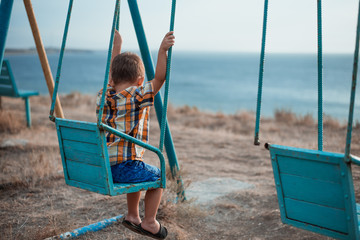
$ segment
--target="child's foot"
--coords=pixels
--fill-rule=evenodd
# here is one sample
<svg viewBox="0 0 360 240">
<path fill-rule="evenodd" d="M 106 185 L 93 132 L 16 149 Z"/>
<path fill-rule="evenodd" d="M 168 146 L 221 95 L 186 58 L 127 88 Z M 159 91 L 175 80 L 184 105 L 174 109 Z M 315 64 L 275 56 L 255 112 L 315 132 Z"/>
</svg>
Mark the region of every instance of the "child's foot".
<svg viewBox="0 0 360 240">
<path fill-rule="evenodd" d="M 136 225 L 140 225 L 141 224 L 141 220 L 139 216 L 135 217 L 128 215 L 123 219 L 130 222 Z"/>
<path fill-rule="evenodd" d="M 148 223 L 142 222 L 140 226 L 140 227 L 142 230 L 142 234 L 151 237 L 155 239 L 165 239 L 168 233 L 166 228 L 160 224 L 156 221 L 154 222 Z"/>
<path fill-rule="evenodd" d="M 124 218 L 122 222 L 122 225 L 129 229 L 130 230 L 134 232 L 139 234 L 143 234 L 142 231 L 140 224 L 141 223 L 137 224 L 136 224 L 128 220 L 127 220 Z"/>
</svg>

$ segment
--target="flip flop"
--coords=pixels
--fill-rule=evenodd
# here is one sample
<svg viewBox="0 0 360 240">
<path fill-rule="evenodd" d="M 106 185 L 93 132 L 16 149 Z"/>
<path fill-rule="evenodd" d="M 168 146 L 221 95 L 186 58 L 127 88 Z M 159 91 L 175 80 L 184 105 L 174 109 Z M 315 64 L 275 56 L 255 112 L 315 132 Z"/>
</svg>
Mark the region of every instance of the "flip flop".
<svg viewBox="0 0 360 240">
<path fill-rule="evenodd" d="M 160 228 L 158 232 L 159 233 L 154 234 L 148 231 L 143 229 L 141 226 L 141 224 L 139 225 L 143 235 L 156 239 L 165 239 L 167 237 L 168 233 L 167 229 L 160 224 Z"/>
<path fill-rule="evenodd" d="M 134 232 L 139 234 L 143 234 L 142 229 L 140 225 L 141 224 L 137 225 L 127 220 L 123 219 L 122 224 L 124 226 L 130 230 Z"/>
</svg>

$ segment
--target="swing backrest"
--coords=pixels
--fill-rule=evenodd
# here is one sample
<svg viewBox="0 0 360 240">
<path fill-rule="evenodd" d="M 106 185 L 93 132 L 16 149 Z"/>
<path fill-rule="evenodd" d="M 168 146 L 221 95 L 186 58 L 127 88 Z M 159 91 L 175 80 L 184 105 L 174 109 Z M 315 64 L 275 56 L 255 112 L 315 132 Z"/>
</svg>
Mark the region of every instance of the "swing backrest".
<svg viewBox="0 0 360 240">
<path fill-rule="evenodd" d="M 339 239 L 359 239 L 359 230 L 351 169 L 351 165 L 344 162 L 344 154 L 334 153 L 267 144 L 267 147 L 270 151 L 272 164 L 282 222 L 297 227 Z"/>
<path fill-rule="evenodd" d="M 107 149 L 105 135 L 104 131 L 100 130 L 96 123 L 86 122 L 56 118 L 55 122 L 57 130 L 65 180 L 68 185 L 95 192 L 112 196 L 155 188 L 165 188 L 165 163 L 163 155 L 156 149 L 146 144 L 143 147 L 158 154 L 160 161 L 162 175 L 159 180 L 151 182 L 129 183 L 113 183 Z"/>
<path fill-rule="evenodd" d="M 109 174 L 109 162 L 106 161 L 107 157 L 106 144 L 104 133 L 99 131 L 96 123 L 92 123 L 56 118 L 56 125 L 65 178 L 66 184 L 73 186 L 104 194 L 110 194 L 110 185 L 112 185 L 112 178 Z"/>
<path fill-rule="evenodd" d="M 10 63 L 8 60 L 4 59 L 3 62 L 3 64 L 1 68 L 0 81 L 0 96 L 7 96 L 14 97 L 18 97 L 18 91 L 10 65 Z"/>
</svg>

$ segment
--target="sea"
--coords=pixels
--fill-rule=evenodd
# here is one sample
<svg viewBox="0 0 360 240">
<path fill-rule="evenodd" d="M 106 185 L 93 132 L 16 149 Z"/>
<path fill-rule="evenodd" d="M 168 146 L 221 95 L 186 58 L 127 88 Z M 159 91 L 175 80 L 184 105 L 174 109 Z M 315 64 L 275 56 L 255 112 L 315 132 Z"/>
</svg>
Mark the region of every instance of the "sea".
<svg viewBox="0 0 360 240">
<path fill-rule="evenodd" d="M 174 106 L 182 106 L 187 105 L 203 111 L 218 113 L 234 114 L 244 111 L 256 112 L 259 66 L 260 57 L 258 53 L 238 53 L 192 52 L 173 51 L 171 70 L 169 100 Z M 272 117 L 276 110 L 287 110 L 299 115 L 311 114 L 317 120 L 318 89 L 317 54 L 280 54 L 270 53 L 266 55 L 264 71 L 261 116 Z M 65 52 L 63 62 L 59 90 L 59 94 L 67 94 L 75 92 L 96 96 L 97 91 L 102 88 L 104 79 L 107 55 L 107 51 L 80 51 L 78 52 Z M 353 54 L 323 54 L 323 110 L 325 114 L 341 121 L 346 121 L 348 117 L 353 61 Z M 49 95 L 38 56 L 34 54 L 6 54 L 5 58 L 9 59 L 18 88 L 28 90 L 37 90 L 43 95 Z M 58 53 L 49 53 L 48 58 L 52 72 L 55 80 L 58 60 Z M 356 96 L 355 120 L 360 121 L 359 96 Z M 156 53 L 153 52 L 153 62 L 156 63 Z"/>
</svg>

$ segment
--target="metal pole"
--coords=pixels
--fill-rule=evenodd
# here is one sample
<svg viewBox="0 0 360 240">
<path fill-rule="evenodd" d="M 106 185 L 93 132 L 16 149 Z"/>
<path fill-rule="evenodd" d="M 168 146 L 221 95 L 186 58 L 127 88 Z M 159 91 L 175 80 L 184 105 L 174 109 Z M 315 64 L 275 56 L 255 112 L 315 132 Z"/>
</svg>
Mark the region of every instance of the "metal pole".
<svg viewBox="0 0 360 240">
<path fill-rule="evenodd" d="M 1 0 L 0 9 L 0 67 L 2 66 L 5 49 L 6 40 L 12 11 L 13 4 L 14 0 Z"/>
<path fill-rule="evenodd" d="M 260 121 L 261 109 L 262 94 L 263 78 L 264 66 L 265 56 L 266 36 L 267 24 L 268 4 L 268 0 L 264 0 L 264 10 L 263 23 L 262 42 L 260 60 L 259 74 L 258 85 L 257 103 L 256 120 L 255 132 L 254 141 L 254 145 L 260 145 L 259 136 Z"/>
<path fill-rule="evenodd" d="M 108 52 L 106 68 L 104 80 L 102 93 L 101 100 L 101 104 L 99 110 L 98 118 L 97 123 L 98 127 L 101 127 L 101 125 L 103 114 L 105 101 L 105 97 L 107 89 L 107 87 L 109 79 L 111 60 L 112 54 L 113 44 L 115 29 L 119 27 L 119 25 L 118 27 L 120 15 L 119 16 L 120 6 L 120 0 L 116 0 L 116 4 L 114 14 L 113 20 L 110 37 Z"/>
<path fill-rule="evenodd" d="M 145 68 L 148 80 L 152 80 L 154 78 L 155 74 L 153 63 L 149 48 L 147 42 L 141 18 L 138 6 L 136 0 L 128 0 L 129 7 L 131 14 L 141 53 Z M 178 196 L 181 200 L 185 200 L 185 192 L 183 184 L 181 177 L 178 173 L 180 169 L 177 158 L 171 134 L 168 124 L 166 120 L 165 139 L 165 147 L 171 171 L 173 178 L 177 178 L 179 188 L 178 191 Z M 162 117 L 162 104 L 161 95 L 159 91 L 155 97 L 154 103 L 158 121 L 160 126 Z"/>
<path fill-rule="evenodd" d="M 353 118 L 355 102 L 356 86 L 358 67 L 359 52 L 360 24 L 360 1 L 359 3 L 359 8 L 357 24 L 356 39 L 354 57 L 353 68 L 352 79 L 351 94 L 350 99 L 349 112 L 347 128 L 346 144 L 345 151 L 345 161 L 348 162 L 350 161 L 350 154 L 351 146 L 352 132 Z"/>
<path fill-rule="evenodd" d="M 322 80 L 323 76 L 322 72 L 323 68 L 322 55 L 322 15 L 321 0 L 317 0 L 317 17 L 318 25 L 317 23 L 318 33 L 318 150 L 321 151 L 323 150 L 323 88 L 323 82 Z"/>
<path fill-rule="evenodd" d="M 72 239 L 85 234 L 89 232 L 95 232 L 105 228 L 106 227 L 115 223 L 122 219 L 123 215 L 118 215 L 118 216 L 108 219 L 103 220 L 93 224 L 79 228 L 69 232 L 64 233 L 58 236 L 47 238 L 44 240 L 66 239 Z"/>
<path fill-rule="evenodd" d="M 31 0 L 23 0 L 32 32 L 35 43 L 42 68 L 50 96 L 52 96 L 54 89 L 54 82 L 53 78 L 46 53 L 43 44 L 38 27 L 33 9 L 32 5 Z M 59 97 L 57 96 L 56 100 L 55 109 L 56 116 L 59 118 L 64 118 L 64 116 Z"/>
<path fill-rule="evenodd" d="M 57 97 L 58 87 L 60 79 L 61 70 L 63 58 L 63 55 L 65 50 L 66 40 L 68 32 L 68 30 L 71 14 L 73 4 L 73 0 L 69 0 L 69 4 L 67 16 L 63 36 L 61 48 L 59 56 L 58 66 L 57 71 L 55 84 L 53 93 L 52 98 L 52 102 L 50 112 L 50 117 L 49 115 L 50 120 L 55 121 L 55 117 L 53 116 L 54 112 L 55 104 Z"/>
<path fill-rule="evenodd" d="M 167 124 L 167 120 L 166 116 L 167 114 L 168 100 L 170 81 L 170 71 L 171 67 L 172 51 L 172 47 L 170 47 L 168 51 L 168 54 L 166 68 L 166 77 L 165 86 L 164 97 L 163 110 L 160 131 L 160 137 L 159 148 L 162 153 L 163 150 L 164 141 L 165 129 Z M 171 16 L 170 27 L 169 31 L 174 31 L 175 14 L 176 4 L 176 0 L 173 0 L 172 3 L 171 12 Z"/>
</svg>

